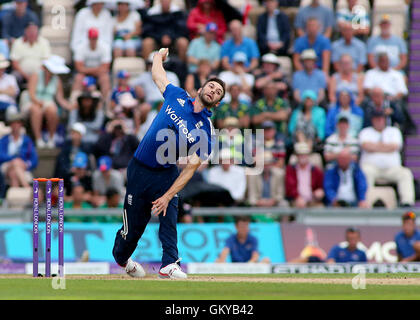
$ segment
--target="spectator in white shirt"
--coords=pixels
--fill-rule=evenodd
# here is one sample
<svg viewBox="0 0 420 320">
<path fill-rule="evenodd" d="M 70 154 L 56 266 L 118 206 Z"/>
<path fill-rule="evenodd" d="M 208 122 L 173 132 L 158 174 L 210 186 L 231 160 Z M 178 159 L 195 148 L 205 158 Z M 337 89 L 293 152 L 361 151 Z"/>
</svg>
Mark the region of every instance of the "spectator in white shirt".
<svg viewBox="0 0 420 320">
<path fill-rule="evenodd" d="M 5 111 L 9 105 L 16 105 L 16 98 L 19 92 L 19 88 L 16 79 L 13 75 L 6 73 L 6 69 L 10 66 L 10 62 L 6 58 L 4 55 L 0 54 L 0 110 Z"/>
<path fill-rule="evenodd" d="M 74 55 L 75 67 L 77 71 L 72 90 L 83 91 L 83 81 L 86 76 L 92 76 L 97 79 L 101 90 L 102 96 L 106 99 L 110 91 L 110 78 L 109 73 L 112 57 L 110 48 L 99 40 L 99 36 L 100 32 L 95 28 L 90 28 L 87 33 L 89 41 L 79 45 L 75 51 Z"/>
<path fill-rule="evenodd" d="M 359 140 L 362 150 L 360 162 L 362 169 L 366 176 L 369 187 L 373 187 L 377 179 L 383 179 L 397 184 L 401 206 L 413 206 L 415 200 L 413 178 L 412 172 L 409 169 L 402 166 L 400 152 L 403 145 L 403 139 L 400 131 L 397 127 L 386 126 L 386 119 L 385 114 L 381 111 L 375 111 L 372 115 L 372 127 L 368 127 L 362 130 L 359 135 Z"/>
<path fill-rule="evenodd" d="M 73 26 L 71 44 L 71 48 L 74 52 L 80 44 L 87 42 L 85 36 L 90 28 L 95 28 L 100 30 L 100 40 L 111 49 L 113 36 L 113 22 L 111 14 L 108 10 L 104 8 L 104 4 L 105 0 L 88 0 L 87 3 L 88 7 L 82 9 L 76 14 Z"/>
</svg>

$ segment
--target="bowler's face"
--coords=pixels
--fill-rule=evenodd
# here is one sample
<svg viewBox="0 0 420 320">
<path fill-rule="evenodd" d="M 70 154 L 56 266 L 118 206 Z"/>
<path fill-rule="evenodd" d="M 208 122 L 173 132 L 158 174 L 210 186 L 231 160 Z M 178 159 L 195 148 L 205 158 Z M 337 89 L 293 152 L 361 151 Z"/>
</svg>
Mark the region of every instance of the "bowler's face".
<svg viewBox="0 0 420 320">
<path fill-rule="evenodd" d="M 206 105 L 211 105 L 215 106 L 221 99 L 223 95 L 223 88 L 219 83 L 212 81 L 208 83 L 207 82 L 206 86 L 201 89 L 200 96 L 203 101 Z"/>
</svg>

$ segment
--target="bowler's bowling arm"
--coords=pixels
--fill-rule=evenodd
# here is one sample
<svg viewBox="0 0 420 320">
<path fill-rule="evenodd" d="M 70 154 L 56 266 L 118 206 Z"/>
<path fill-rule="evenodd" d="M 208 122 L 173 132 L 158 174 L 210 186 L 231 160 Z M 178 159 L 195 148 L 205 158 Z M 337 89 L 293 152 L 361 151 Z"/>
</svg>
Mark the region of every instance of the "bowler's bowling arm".
<svg viewBox="0 0 420 320">
<path fill-rule="evenodd" d="M 162 53 L 161 52 L 157 52 L 153 57 L 153 62 L 151 71 L 152 73 L 152 78 L 158 88 L 162 94 L 163 94 L 166 89 L 167 85 L 170 83 L 167 77 L 165 69 L 163 67 L 163 60 L 166 55 L 166 51 Z"/>
</svg>

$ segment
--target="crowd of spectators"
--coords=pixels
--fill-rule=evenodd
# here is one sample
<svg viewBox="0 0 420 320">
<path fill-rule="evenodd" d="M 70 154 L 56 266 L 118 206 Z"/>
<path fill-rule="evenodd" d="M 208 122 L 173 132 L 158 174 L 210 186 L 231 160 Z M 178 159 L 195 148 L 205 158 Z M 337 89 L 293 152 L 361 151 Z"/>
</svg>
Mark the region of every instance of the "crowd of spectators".
<svg viewBox="0 0 420 320">
<path fill-rule="evenodd" d="M 413 174 L 402 163 L 403 134 L 407 131 L 409 119 L 405 104 L 407 93 L 407 45 L 404 39 L 392 33 L 392 22 L 389 15 L 380 16 L 378 35 L 373 35 L 372 6 L 361 13 L 356 0 L 348 0 L 346 8 L 335 11 L 315 0 L 300 8 L 293 20 L 278 6 L 285 1 L 265 0 L 260 3 L 265 8 L 252 26 L 248 14 L 231 7 L 227 1 L 197 0 L 191 9 L 179 8 L 177 0 L 139 1 L 119 0 L 112 7 L 99 0 L 89 0 L 75 14 L 71 38 L 72 64 L 68 68 L 63 58 L 53 54 L 49 41 L 40 35 L 41 19 L 29 8 L 27 0 L 16 0 L 11 8 L 1 14 L 0 77 L 0 116 L 10 124 L 11 132 L 0 140 L 0 156 L 1 172 L 9 186 L 28 187 L 31 180 L 30 172 L 38 165 L 37 149 L 60 148 L 54 174 L 66 181 L 66 206 L 74 208 L 117 206 L 124 198 L 125 170 L 133 153 L 162 105 L 163 97 L 153 83 L 150 70 L 154 52 L 161 47 L 170 47 L 170 57 L 165 64 L 170 82 L 185 89 L 194 99 L 198 89 L 209 77 L 218 76 L 227 84 L 227 93 L 221 105 L 212 112 L 215 128 L 222 129 L 219 141 L 220 152 L 214 155 L 225 163 L 221 165 L 206 164 L 198 173 L 207 185 L 217 185 L 229 192 L 234 204 L 265 207 L 294 206 L 301 208 L 316 206 L 368 206 L 366 195 L 379 179 L 396 185 L 401 206 L 412 206 L 415 202 Z M 142 57 L 146 70 L 136 77 L 124 70 L 112 75 L 113 62 L 120 57 Z M 264 129 L 264 152 L 260 152 L 261 146 L 247 146 L 244 129 Z M 259 172 L 244 160 L 249 149 L 254 159 L 262 157 L 263 169 Z M 64 126 L 65 135 L 60 139 L 59 126 Z M 284 62 L 288 60 L 292 64 L 291 71 Z"/>
</svg>

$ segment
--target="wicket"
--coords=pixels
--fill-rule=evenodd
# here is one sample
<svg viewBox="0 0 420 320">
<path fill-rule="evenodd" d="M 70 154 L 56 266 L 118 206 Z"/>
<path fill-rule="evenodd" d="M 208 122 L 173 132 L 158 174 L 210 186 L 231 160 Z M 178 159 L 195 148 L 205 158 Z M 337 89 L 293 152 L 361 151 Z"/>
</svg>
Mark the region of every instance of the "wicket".
<svg viewBox="0 0 420 320">
<path fill-rule="evenodd" d="M 52 187 L 52 182 L 58 182 L 59 191 L 58 198 L 58 275 L 63 278 L 64 274 L 64 180 L 59 178 L 40 178 L 36 179 L 33 179 L 33 277 L 38 277 L 39 233 L 39 182 L 46 182 L 46 228 L 45 261 L 45 277 L 51 277 L 51 241 L 52 219 L 52 203 L 51 199 Z"/>
</svg>

